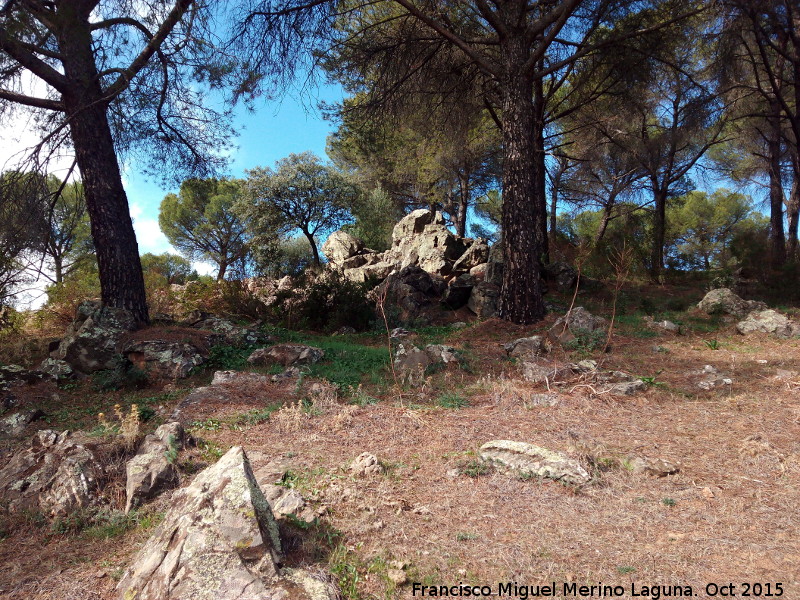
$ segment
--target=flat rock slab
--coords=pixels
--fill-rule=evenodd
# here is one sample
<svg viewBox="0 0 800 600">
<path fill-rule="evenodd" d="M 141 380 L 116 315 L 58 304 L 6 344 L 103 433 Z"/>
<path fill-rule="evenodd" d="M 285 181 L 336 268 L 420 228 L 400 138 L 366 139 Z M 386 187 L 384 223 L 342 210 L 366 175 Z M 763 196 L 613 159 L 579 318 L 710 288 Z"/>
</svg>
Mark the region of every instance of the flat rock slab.
<svg viewBox="0 0 800 600">
<path fill-rule="evenodd" d="M 482 460 L 516 472 L 522 475 L 544 477 L 575 485 L 581 485 L 587 483 L 591 478 L 588 472 L 575 460 L 562 453 L 549 450 L 529 443 L 506 440 L 496 440 L 488 442 L 481 447 L 479 454 Z"/>
</svg>

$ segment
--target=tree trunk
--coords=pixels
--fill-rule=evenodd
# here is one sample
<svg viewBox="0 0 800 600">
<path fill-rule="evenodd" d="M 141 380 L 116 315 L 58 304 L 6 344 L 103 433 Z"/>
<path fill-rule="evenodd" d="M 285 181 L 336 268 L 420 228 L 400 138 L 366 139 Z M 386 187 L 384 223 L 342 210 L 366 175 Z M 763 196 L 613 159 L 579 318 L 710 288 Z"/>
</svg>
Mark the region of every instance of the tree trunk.
<svg viewBox="0 0 800 600">
<path fill-rule="evenodd" d="M 218 267 L 217 281 L 223 281 L 227 270 L 227 266 L 228 266 L 226 262 L 221 262 L 218 266 Z"/>
<path fill-rule="evenodd" d="M 525 53 L 524 42 L 520 36 L 504 39 L 501 49 L 506 59 L 506 76 L 502 82 L 503 102 L 503 191 L 502 220 L 504 268 L 500 305 L 500 318 L 519 324 L 530 324 L 541 320 L 545 314 L 541 283 L 541 257 L 545 249 L 540 238 L 539 223 L 536 213 L 538 208 L 545 205 L 543 197 L 536 199 L 537 189 L 534 176 L 537 166 L 535 154 L 535 142 L 539 134 L 533 130 L 535 126 L 532 77 L 522 74 L 516 66 L 524 63 Z M 545 221 L 546 213 L 540 216 Z"/>
<path fill-rule="evenodd" d="M 456 219 L 456 234 L 460 237 L 466 237 L 466 233 L 467 213 L 470 193 L 469 178 L 469 174 L 459 174 L 459 196 Z"/>
<path fill-rule="evenodd" d="M 321 266 L 321 261 L 319 253 L 313 234 L 307 231 L 303 230 L 303 234 L 305 235 L 308 240 L 311 247 L 313 257 L 315 266 L 319 269 Z"/>
<path fill-rule="evenodd" d="M 63 96 L 78 167 L 81 173 L 98 265 L 101 288 L 101 300 L 105 306 L 128 309 L 139 323 L 149 323 L 144 282 L 138 248 L 107 116 L 107 106 L 102 93 L 92 51 L 92 39 L 87 16 L 80 15 L 77 8 L 73 11 L 61 10 L 59 15 L 64 17 L 63 27 L 58 36 L 65 74 L 73 85 Z"/>
<path fill-rule="evenodd" d="M 658 188 L 654 184 L 654 200 L 655 206 L 653 228 L 653 243 L 651 253 L 651 277 L 656 282 L 661 283 L 663 279 L 664 252 L 666 221 L 665 211 L 667 200 L 667 190 Z"/>
<path fill-rule="evenodd" d="M 780 108 L 776 102 L 772 102 L 771 111 L 772 115 L 769 120 L 771 127 L 770 135 L 767 141 L 769 188 L 770 196 L 770 260 L 772 268 L 779 268 L 785 263 L 786 251 L 783 211 L 784 197 L 781 176 L 781 128 L 779 114 Z"/>
<path fill-rule="evenodd" d="M 597 246 L 602 240 L 607 230 L 608 225 L 611 219 L 611 215 L 613 207 L 613 199 L 610 203 L 604 206 L 603 213 L 599 227 L 594 240 L 594 246 Z"/>
<path fill-rule="evenodd" d="M 798 227 L 800 224 L 800 181 L 798 177 L 797 165 L 795 169 L 792 187 L 789 200 L 786 207 L 788 223 L 787 250 L 787 259 L 792 262 L 797 261 L 798 237 Z"/>
<path fill-rule="evenodd" d="M 545 161 L 546 157 L 544 137 L 545 117 L 545 102 L 542 79 L 538 79 L 533 82 L 534 92 L 534 155 L 535 159 L 534 174 L 534 201 L 530 204 L 534 212 L 535 229 L 537 236 L 537 243 L 541 245 L 541 258 L 544 264 L 550 263 L 549 250 L 549 242 L 547 226 L 546 175 L 546 166 Z M 539 69 L 543 69 L 543 63 L 540 63 Z"/>
</svg>

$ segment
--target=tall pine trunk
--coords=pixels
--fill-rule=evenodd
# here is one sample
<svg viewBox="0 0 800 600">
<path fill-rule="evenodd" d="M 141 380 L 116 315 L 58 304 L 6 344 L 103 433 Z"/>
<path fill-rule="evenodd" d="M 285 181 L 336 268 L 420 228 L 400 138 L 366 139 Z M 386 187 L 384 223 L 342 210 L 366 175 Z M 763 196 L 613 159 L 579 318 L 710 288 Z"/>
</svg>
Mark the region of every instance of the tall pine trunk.
<svg viewBox="0 0 800 600">
<path fill-rule="evenodd" d="M 784 264 L 786 256 L 786 248 L 784 228 L 784 216 L 783 212 L 784 200 L 783 187 L 781 177 L 781 138 L 780 107 L 776 101 L 772 101 L 770 109 L 771 115 L 769 119 L 770 127 L 770 134 L 767 143 L 767 149 L 770 207 L 770 260 L 772 268 L 779 268 Z"/>
<path fill-rule="evenodd" d="M 546 157 L 544 136 L 545 120 L 545 102 L 542 78 L 533 81 L 534 95 L 534 155 L 535 159 L 534 174 L 534 200 L 531 205 L 534 212 L 535 229 L 537 237 L 537 244 L 541 245 L 541 260 L 546 264 L 550 262 L 549 251 L 549 242 L 547 216 L 546 187 Z M 539 68 L 544 68 L 541 62 Z"/>
<path fill-rule="evenodd" d="M 656 282 L 662 282 L 663 278 L 665 236 L 666 226 L 666 208 L 668 191 L 657 186 L 657 182 L 654 182 L 654 200 L 655 206 L 653 226 L 653 242 L 651 252 L 651 277 Z"/>
<path fill-rule="evenodd" d="M 541 239 L 541 223 L 537 218 L 537 210 L 545 205 L 545 198 L 537 195 L 535 172 L 538 167 L 535 149 L 540 132 L 535 131 L 536 122 L 533 98 L 533 78 L 521 72 L 519 66 L 525 63 L 526 51 L 523 40 L 520 36 L 504 39 L 501 49 L 506 60 L 502 102 L 503 118 L 503 195 L 502 218 L 504 269 L 500 306 L 500 317 L 518 324 L 530 324 L 541 320 L 545 314 L 541 283 L 541 258 L 546 248 Z M 546 210 L 539 217 L 545 221 Z"/>
<path fill-rule="evenodd" d="M 73 11 L 61 10 L 63 29 L 57 33 L 65 74 L 71 83 L 70 89 L 62 94 L 78 166 L 81 174 L 99 271 L 102 301 L 105 306 L 129 309 L 139 323 L 148 323 L 149 319 L 144 282 L 137 243 L 107 115 L 107 105 L 102 92 L 92 52 L 92 39 L 87 15 L 80 14 L 77 8 Z"/>
</svg>

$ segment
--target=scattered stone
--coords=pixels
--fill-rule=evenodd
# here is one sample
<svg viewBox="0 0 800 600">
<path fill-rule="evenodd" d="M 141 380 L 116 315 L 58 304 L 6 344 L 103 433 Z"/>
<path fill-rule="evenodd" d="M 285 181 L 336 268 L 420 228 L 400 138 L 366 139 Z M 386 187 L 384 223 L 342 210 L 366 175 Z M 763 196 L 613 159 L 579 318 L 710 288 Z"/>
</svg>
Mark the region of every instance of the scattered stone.
<svg viewBox="0 0 800 600">
<path fill-rule="evenodd" d="M 736 317 L 743 318 L 751 312 L 765 310 L 767 307 L 765 303 L 758 301 L 749 301 L 741 298 L 728 288 L 720 288 L 709 291 L 702 300 L 698 303 L 697 307 L 704 312 L 708 314 L 727 314 Z"/>
<path fill-rule="evenodd" d="M 607 323 L 606 319 L 592 315 L 590 312 L 583 307 L 575 307 L 564 316 L 559 318 L 550 329 L 548 333 L 549 338 L 557 343 L 564 344 L 574 340 L 580 336 L 592 333 L 593 332 L 606 329 Z"/>
<path fill-rule="evenodd" d="M 680 469 L 678 465 L 662 459 L 642 457 L 633 457 L 628 459 L 627 466 L 634 473 L 642 473 L 653 476 L 660 477 L 665 477 L 672 474 L 678 473 Z"/>
<path fill-rule="evenodd" d="M 425 369 L 435 361 L 423 350 L 410 344 L 399 343 L 395 352 L 394 363 L 395 368 L 407 374 L 411 374 L 424 373 Z"/>
<path fill-rule="evenodd" d="M 184 342 L 172 342 L 161 340 L 147 340 L 143 341 L 130 341 L 121 348 L 121 354 L 136 367 L 145 372 L 150 376 L 163 379 L 182 379 L 188 377 L 192 370 L 206 362 L 206 359 L 201 352 L 195 345 Z"/>
<path fill-rule="evenodd" d="M 234 447 L 213 466 L 200 473 L 190 485 L 174 493 L 167 514 L 118 584 L 117 590 L 122 600 L 160 600 L 166 598 L 177 600 L 210 600 L 301 599 L 332 598 L 323 582 L 316 580 L 306 571 L 296 570 L 283 574 L 279 570 L 282 557 L 278 528 L 267 501 L 257 484 L 244 451 L 239 447 Z"/>
<path fill-rule="evenodd" d="M 97 301 L 87 301 L 78 306 L 75 319 L 66 332 L 57 349 L 51 353 L 51 358 L 65 361 L 76 370 L 86 374 L 114 368 L 118 360 L 117 346 L 123 335 L 136 329 L 137 323 L 132 313 L 126 309 L 118 308 L 104 307 Z"/>
<path fill-rule="evenodd" d="M 34 435 L 28 447 L 17 452 L 0 471 L 0 499 L 13 512 L 27 509 L 53 517 L 63 517 L 81 509 L 87 508 L 95 502 L 99 482 L 103 475 L 103 469 L 90 448 L 75 441 L 67 431 L 60 434 L 50 430 L 41 430 Z"/>
<path fill-rule="evenodd" d="M 564 454 L 527 443 L 505 440 L 496 440 L 485 443 L 480 449 L 480 458 L 487 462 L 504 467 L 522 475 L 531 476 L 545 477 L 571 484 L 578 485 L 587 483 L 591 478 L 587 471 L 575 460 L 570 458 Z"/>
<path fill-rule="evenodd" d="M 407 337 L 411 333 L 403 328 L 399 327 L 391 330 L 390 337 L 400 339 L 398 338 Z"/>
<path fill-rule="evenodd" d="M 523 361 L 521 367 L 522 375 L 525 380 L 535 383 L 552 382 L 574 375 L 570 366 L 560 362 L 542 359 Z"/>
<path fill-rule="evenodd" d="M 520 338 L 511 342 L 504 344 L 503 347 L 507 354 L 510 356 L 523 359 L 531 359 L 543 354 L 547 353 L 549 349 L 549 345 L 543 336 L 532 336 L 525 338 Z"/>
<path fill-rule="evenodd" d="M 319 348 L 304 345 L 286 344 L 280 344 L 269 348 L 263 348 L 255 350 L 247 360 L 251 364 L 259 366 L 268 366 L 274 364 L 278 364 L 285 367 L 314 364 L 320 361 L 324 356 L 324 351 Z"/>
<path fill-rule="evenodd" d="M 11 436 L 18 436 L 23 433 L 29 424 L 45 415 L 40 409 L 26 409 L 6 416 L 0 419 L 0 434 Z"/>
<path fill-rule="evenodd" d="M 376 456 L 367 452 L 364 452 L 357 457 L 350 465 L 349 470 L 356 476 L 367 476 L 381 474 L 384 472 L 384 468 Z"/>
<path fill-rule="evenodd" d="M 19 365 L 10 364 L 12 365 L 4 365 L 0 366 L 0 383 L 5 383 L 20 382 L 29 384 L 33 384 L 42 380 L 42 373 L 35 371 L 31 371 Z"/>
<path fill-rule="evenodd" d="M 473 287 L 468 301 L 467 306 L 473 313 L 482 318 L 490 318 L 497 317 L 499 313 L 499 307 L 500 287 L 489 281 L 483 281 Z"/>
<path fill-rule="evenodd" d="M 278 383 L 299 379 L 301 372 L 300 368 L 296 367 L 290 367 L 282 372 L 271 377 L 271 381 L 274 383 Z"/>
<path fill-rule="evenodd" d="M 215 371 L 211 382 L 211 386 L 227 384 L 266 385 L 270 380 L 269 376 L 256 373 L 237 371 Z"/>
<path fill-rule="evenodd" d="M 468 323 L 460 321 L 459 322 L 455 322 L 450 324 L 450 327 L 454 329 L 462 329 L 468 326 Z"/>
<path fill-rule="evenodd" d="M 633 395 L 640 392 L 646 391 L 648 388 L 648 384 L 644 381 L 640 379 L 633 379 L 635 380 L 616 383 L 610 389 L 612 394 L 623 395 Z"/>
<path fill-rule="evenodd" d="M 460 353 L 453 347 L 445 345 L 429 345 L 425 347 L 425 352 L 434 363 L 442 363 L 446 364 L 455 363 L 459 363 L 461 359 Z"/>
<path fill-rule="evenodd" d="M 177 487 L 180 483 L 180 477 L 175 462 L 178 450 L 184 446 L 184 431 L 182 425 L 177 422 L 169 422 L 158 427 L 154 433 L 147 435 L 140 446 L 136 455 L 127 462 L 126 469 L 127 478 L 126 483 L 126 492 L 127 498 L 126 513 L 144 501 L 155 497 L 165 490 Z"/>
<path fill-rule="evenodd" d="M 349 335 L 354 334 L 356 333 L 356 329 L 350 326 L 345 326 L 340 327 L 337 331 L 336 331 L 334 335 Z"/>
<path fill-rule="evenodd" d="M 667 320 L 659 321 L 655 321 L 651 316 L 646 316 L 642 318 L 647 327 L 654 329 L 661 329 L 673 333 L 680 333 L 680 326 L 671 321 Z"/>
<path fill-rule="evenodd" d="M 43 360 L 38 369 L 42 373 L 46 375 L 50 378 L 57 381 L 61 381 L 70 379 L 74 377 L 75 373 L 74 369 L 65 361 L 52 358 L 47 358 Z"/>
<path fill-rule="evenodd" d="M 263 332 L 257 329 L 238 326 L 227 320 L 215 317 L 207 317 L 193 324 L 193 328 L 202 329 L 212 331 L 222 336 L 222 341 L 226 344 L 239 347 L 270 343 L 273 340 Z"/>
<path fill-rule="evenodd" d="M 800 337 L 800 324 L 791 320 L 786 316 L 768 308 L 767 310 L 756 311 L 750 312 L 744 320 L 737 323 L 736 328 L 739 333 L 745 335 L 756 332 L 772 334 L 779 338 L 785 339 L 795 337 Z"/>
</svg>

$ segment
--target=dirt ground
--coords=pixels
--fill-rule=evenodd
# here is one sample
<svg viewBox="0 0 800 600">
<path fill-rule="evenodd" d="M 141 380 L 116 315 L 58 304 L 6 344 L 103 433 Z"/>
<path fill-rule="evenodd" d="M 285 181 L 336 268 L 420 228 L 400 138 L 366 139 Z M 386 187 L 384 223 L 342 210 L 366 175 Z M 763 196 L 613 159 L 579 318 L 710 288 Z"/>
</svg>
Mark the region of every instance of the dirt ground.
<svg viewBox="0 0 800 600">
<path fill-rule="evenodd" d="M 247 424 L 236 417 L 278 401 L 289 403 L 303 396 L 313 381 L 268 384 L 261 389 L 231 395 L 226 401 L 188 407 L 183 415 L 200 441 L 193 457 L 239 445 L 249 451 L 287 458 L 294 486 L 323 514 L 313 528 L 286 527 L 289 563 L 315 562 L 334 569 L 346 598 L 421 598 L 412 584 L 490 586 L 494 597 L 525 598 L 524 593 L 497 595 L 499 582 L 531 586 L 554 583 L 559 597 L 567 584 L 620 586 L 624 593 L 604 597 L 667 596 L 663 589 L 642 593 L 644 586 L 690 586 L 695 597 L 778 597 L 800 600 L 800 340 L 777 340 L 764 336 L 738 336 L 729 323 L 712 330 L 687 327 L 681 335 L 662 332 L 652 336 L 630 320 L 620 325 L 610 351 L 555 352 L 557 360 L 595 359 L 602 369 L 621 370 L 648 381 L 649 390 L 632 396 L 616 396 L 581 377 L 539 384 L 522 381 L 519 366 L 508 359 L 500 343 L 544 330 L 554 319 L 527 329 L 492 320 L 451 333 L 445 342 L 469 350 L 470 370 L 452 368 L 434 374 L 420 387 L 364 387 L 380 401 L 353 405 L 349 393 L 302 413 L 285 408 L 261 423 Z M 140 526 L 110 539 L 90 539 L 78 533 L 59 534 L 32 519 L 6 531 L 0 545 L 0 597 L 11 599 L 111 599 L 120 573 L 149 535 Z M 496 438 L 528 442 L 576 456 L 595 477 L 580 489 L 547 480 L 529 479 L 478 467 L 477 452 L 481 445 Z M 626 466 L 629 457 L 662 458 L 680 465 L 679 473 L 660 478 L 631 472 Z M 362 451 L 376 454 L 385 468 L 382 475 L 355 477 L 347 467 Z M 707 364 L 733 382 L 702 391 L 696 381 Z M 186 393 L 184 389 L 166 398 L 157 412 L 166 416 Z M 447 405 L 440 398 L 455 391 L 464 402 Z M 403 569 L 407 582 L 392 581 L 395 571 Z M 164 510 L 163 498 L 151 510 Z"/>
</svg>

